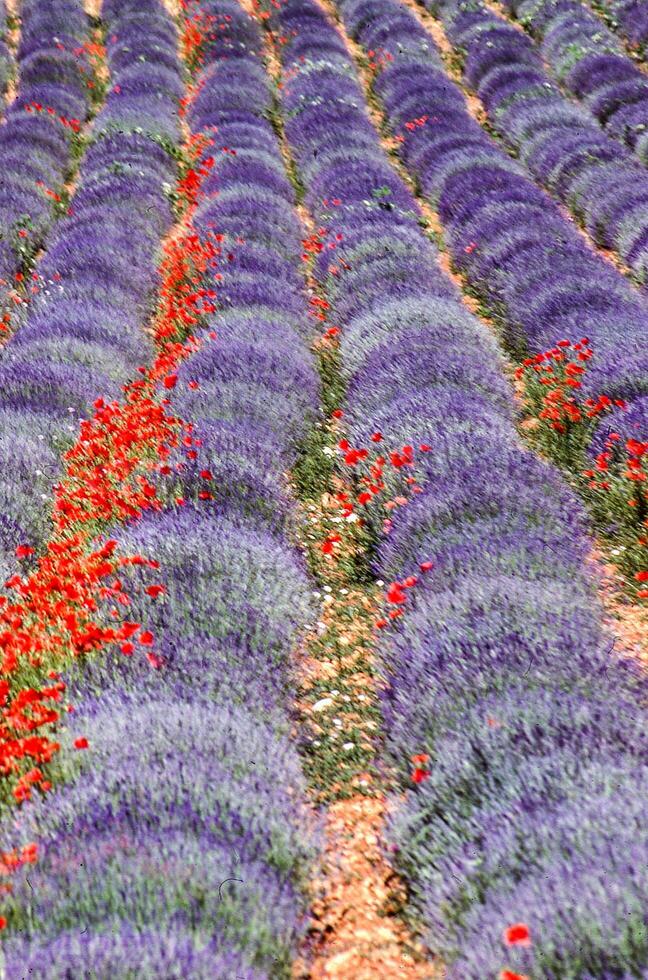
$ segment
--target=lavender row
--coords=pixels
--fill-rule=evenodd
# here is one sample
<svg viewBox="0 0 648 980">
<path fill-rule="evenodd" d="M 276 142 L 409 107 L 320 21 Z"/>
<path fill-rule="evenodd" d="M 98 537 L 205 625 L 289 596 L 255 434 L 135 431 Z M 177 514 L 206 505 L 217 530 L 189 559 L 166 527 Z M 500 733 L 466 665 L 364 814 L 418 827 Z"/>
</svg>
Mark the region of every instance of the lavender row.
<svg viewBox="0 0 648 980">
<path fill-rule="evenodd" d="M 26 321 L 7 345 L 0 367 L 0 469 L 0 576 L 3 580 L 15 571 L 14 548 L 23 541 L 38 547 L 48 530 L 52 488 L 61 474 L 61 453 L 75 438 L 79 418 L 89 416 L 96 396 L 114 397 L 153 351 L 143 328 L 151 312 L 160 240 L 173 221 L 167 193 L 175 184 L 175 160 L 159 141 L 179 142 L 177 110 L 181 84 L 175 27 L 156 0 L 143 7 L 139 0 L 106 0 L 103 10 L 110 37 L 111 87 L 104 107 L 95 120 L 89 148 L 82 164 L 70 214 L 60 221 L 38 269 L 44 286 L 30 305 Z M 144 60 L 152 47 L 169 62 L 163 86 L 159 67 Z"/>
<path fill-rule="evenodd" d="M 164 976 L 165 980 L 285 977 L 303 914 L 300 881 L 313 846 L 303 801 L 304 787 L 296 752 L 288 737 L 289 653 L 311 613 L 307 576 L 287 533 L 292 518 L 283 478 L 316 411 L 319 390 L 304 331 L 306 304 L 300 272 L 301 233 L 277 141 L 268 120 L 272 97 L 258 57 L 258 30 L 236 4 L 225 0 L 201 4 L 202 12 L 230 25 L 209 50 L 189 120 L 193 132 L 214 130 L 217 161 L 195 222 L 200 235 L 224 234 L 222 263 L 210 272 L 220 308 L 201 337 L 205 345 L 179 369 L 172 410 L 193 423 L 193 449 L 183 448 L 170 462 L 179 471 L 165 480 L 168 498 L 186 501 L 147 518 L 119 537 L 126 548 L 161 562 L 161 571 L 134 576 L 125 586 L 139 595 L 128 613 L 154 632 L 161 669 L 117 655 L 80 676 L 72 688 L 77 708 L 65 748 L 78 734 L 88 737 L 91 749 L 82 771 L 47 804 L 25 808 L 21 831 L 41 844 L 42 857 L 13 898 L 12 937 L 6 942 L 7 978 L 91 976 L 102 979 Z M 153 606 L 142 590 L 162 578 L 166 591 Z M 198 496 L 212 488 L 215 501 Z"/>
<path fill-rule="evenodd" d="M 533 44 L 521 31 L 488 10 L 481 0 L 430 0 L 430 6 L 441 12 L 451 43 L 464 54 L 463 77 L 480 97 L 496 130 L 517 153 L 536 179 L 573 211 L 600 245 L 617 252 L 639 282 L 644 283 L 648 274 L 648 173 L 631 155 L 600 130 L 588 112 L 563 95 L 544 70 L 542 61 Z"/>
<path fill-rule="evenodd" d="M 585 104 L 609 134 L 632 149 L 644 163 L 648 163 L 648 131 L 646 127 L 648 108 L 648 78 L 625 52 L 621 43 L 594 12 L 577 0 L 505 0 L 505 4 L 519 19 L 523 26 L 542 42 L 541 48 L 542 56 L 561 83 Z"/>
<path fill-rule="evenodd" d="M 388 581 L 420 576 L 399 630 L 381 644 L 388 684 L 384 702 L 387 748 L 401 774 L 404 797 L 391 828 L 396 862 L 409 880 L 414 907 L 425 923 L 427 942 L 446 956 L 448 977 L 492 979 L 507 967 L 542 980 L 618 975 L 648 963 L 644 910 L 648 880 L 643 870 L 648 842 L 637 800 L 646 781 L 646 740 L 632 673 L 609 659 L 583 563 L 588 547 L 579 506 L 553 469 L 518 446 L 510 414 L 511 400 L 492 341 L 437 267 L 433 250 L 418 226 L 415 201 L 390 167 L 364 110 L 362 92 L 342 39 L 312 0 L 287 0 L 277 15 L 286 74 L 283 90 L 286 129 L 314 216 L 339 247 L 322 255 L 318 272 L 342 332 L 342 355 L 348 382 L 348 415 L 353 445 L 369 445 L 370 432 L 379 429 L 387 445 L 428 443 L 433 448 L 418 468 L 424 492 L 395 514 L 392 529 L 377 552 L 375 572 Z M 508 924 L 529 922 L 533 947 L 507 950 L 501 938 Z M 429 753 L 431 777 L 417 787 L 412 786 L 410 756 Z M 380 8 L 374 3 L 354 8 L 354 16 L 380 33 Z M 435 565 L 422 580 L 418 564 L 430 559 Z M 630 852 L 637 862 L 629 874 Z"/>
<path fill-rule="evenodd" d="M 6 305 L 6 288 L 14 285 L 14 277 L 21 267 L 25 255 L 32 255 L 42 244 L 55 219 L 52 195 L 59 195 L 74 163 L 76 130 L 90 113 L 92 72 L 84 46 L 88 41 L 89 24 L 80 0 L 54 0 L 45 4 L 38 0 L 24 0 L 21 11 L 21 36 L 18 51 L 18 87 L 16 96 L 7 110 L 4 124 L 0 129 L 0 278 L 2 305 Z"/>
<path fill-rule="evenodd" d="M 607 262 L 594 254 L 544 191 L 537 187 L 468 114 L 462 92 L 447 78 L 432 39 L 415 18 L 398 0 L 375 0 L 371 3 L 345 3 L 343 10 L 351 32 L 367 50 L 386 45 L 395 58 L 384 66 L 375 83 L 375 92 L 382 101 L 391 130 L 402 137 L 401 156 L 423 194 L 436 206 L 446 233 L 445 240 L 455 265 L 487 302 L 492 313 L 501 324 L 505 341 L 517 355 L 551 348 L 560 338 L 589 336 L 595 354 L 583 389 L 590 394 L 626 399 L 630 408 L 619 420 L 620 431 L 640 438 L 648 420 L 648 353 L 645 342 L 648 328 L 648 309 L 642 296 Z M 417 127 L 411 121 L 427 114 L 427 123 Z"/>
<path fill-rule="evenodd" d="M 639 49 L 643 54 L 643 48 L 648 40 L 648 5 L 645 0 L 604 0 L 596 6 L 603 14 L 612 27 L 622 35 L 633 47 Z"/>
</svg>

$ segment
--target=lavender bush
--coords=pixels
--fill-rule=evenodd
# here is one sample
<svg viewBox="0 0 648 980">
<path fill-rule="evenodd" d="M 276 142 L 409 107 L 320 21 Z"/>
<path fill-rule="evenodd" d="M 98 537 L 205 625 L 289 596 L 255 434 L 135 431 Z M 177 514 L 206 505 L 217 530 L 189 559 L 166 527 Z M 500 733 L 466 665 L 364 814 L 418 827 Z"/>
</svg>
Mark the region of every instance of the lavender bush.
<svg viewBox="0 0 648 980">
<path fill-rule="evenodd" d="M 596 396 L 603 393 L 626 400 L 631 408 L 615 422 L 620 432 L 640 437 L 648 421 L 646 331 L 648 325 L 645 300 L 611 265 L 594 254 L 553 203 L 469 116 L 460 90 L 449 80 L 430 36 L 397 0 L 348 0 L 341 9 L 351 32 L 367 50 L 378 47 L 385 32 L 389 34 L 388 46 L 395 58 L 384 66 L 375 81 L 375 92 L 382 101 L 392 132 L 403 137 L 402 158 L 423 194 L 437 207 L 453 262 L 488 305 L 488 311 L 500 323 L 504 341 L 517 356 L 551 348 L 558 339 L 589 337 L 596 356 L 588 368 L 583 390 Z M 427 124 L 408 130 L 406 123 L 422 115 L 429 116 Z"/>
<path fill-rule="evenodd" d="M 600 244 L 616 252 L 627 264 L 638 280 L 643 283 L 648 269 L 648 173 L 615 141 L 602 132 L 587 111 L 564 96 L 545 71 L 540 56 L 529 39 L 516 28 L 488 10 L 480 0 L 442 0 L 434 5 L 441 14 L 454 49 L 464 52 L 463 74 L 466 81 L 479 95 L 495 128 L 516 152 L 537 180 L 571 209 Z"/>
<path fill-rule="evenodd" d="M 41 841 L 42 858 L 14 895 L 6 953 L 8 978 L 21 977 L 26 964 L 48 963 L 47 977 L 67 977 L 84 968 L 97 977 L 156 975 L 183 978 L 241 977 L 250 980 L 287 975 L 292 951 L 303 924 L 303 874 L 314 847 L 297 753 L 289 738 L 290 651 L 312 614 L 306 574 L 289 534 L 294 512 L 285 488 L 285 472 L 316 413 L 319 386 L 308 349 L 307 306 L 300 266 L 302 232 L 275 135 L 267 119 L 272 103 L 267 79 L 258 69 L 259 32 L 234 2 L 207 4 L 208 13 L 231 17 L 228 31 L 209 47 L 189 119 L 192 132 L 218 131 L 218 143 L 237 153 L 220 153 L 194 222 L 201 235 L 225 229 L 221 261 L 208 273 L 219 293 L 217 310 L 200 336 L 205 344 L 179 367 L 171 410 L 191 423 L 198 459 L 188 459 L 185 446 L 169 461 L 173 472 L 160 477 L 160 493 L 168 506 L 118 535 L 124 548 L 160 562 L 160 571 L 136 569 L 125 583 L 134 600 L 129 612 L 154 633 L 161 666 L 155 670 L 141 653 L 132 659 L 119 653 L 87 664 L 69 677 L 76 709 L 65 747 L 80 733 L 89 739 L 91 750 L 63 773 L 68 782 L 52 801 L 23 808 L 19 829 Z M 166 591 L 153 602 L 143 588 L 163 581 Z M 215 500 L 200 498 L 205 489 L 213 489 Z"/>
<path fill-rule="evenodd" d="M 434 567 L 417 586 L 401 624 L 382 645 L 387 687 L 383 706 L 389 754 L 402 776 L 391 831 L 396 861 L 410 883 L 415 910 L 426 926 L 426 939 L 447 958 L 449 976 L 484 980 L 509 967 L 534 978 L 641 975 L 648 963 L 645 887 L 640 874 L 628 878 L 626 843 L 639 825 L 638 804 L 630 820 L 625 801 L 645 783 L 645 721 L 638 699 L 642 686 L 630 667 L 611 658 L 583 562 L 588 548 L 579 506 L 554 471 L 517 445 L 510 416 L 510 399 L 493 344 L 436 265 L 434 250 L 418 226 L 416 204 L 388 163 L 367 116 L 350 57 L 339 34 L 312 0 L 289 0 L 272 16 L 286 43 L 281 49 L 286 73 L 282 90 L 286 129 L 311 210 L 337 248 L 320 253 L 318 272 L 342 332 L 342 359 L 348 382 L 348 418 L 352 445 L 367 445 L 371 431 L 381 430 L 386 445 L 425 442 L 433 447 L 417 466 L 425 491 L 400 511 L 376 556 L 375 572 L 388 581 L 418 574 L 421 561 L 433 560 Z M 402 7 L 383 20 L 381 4 L 345 5 L 343 9 L 377 49 L 382 35 L 391 39 L 397 16 L 410 29 Z M 529 924 L 534 942 L 529 949 L 507 949 L 503 930 L 521 920 Z M 431 777 L 416 788 L 411 783 L 411 754 L 429 753 Z M 427 76 L 408 73 L 407 58 L 395 59 L 393 73 L 415 85 Z M 597 854 L 597 872 L 584 872 L 591 853 Z M 321 102 L 327 87 L 338 93 L 336 101 Z M 648 844 L 642 831 L 634 839 L 639 850 Z M 564 868 L 577 868 L 573 886 Z M 595 907 L 585 915 L 585 894 Z M 610 897 L 599 887 L 604 874 Z"/>
<path fill-rule="evenodd" d="M 601 4 L 599 8 L 607 20 L 632 46 L 642 52 L 645 44 L 648 39 L 648 9 L 644 0 L 609 0 Z"/>
<path fill-rule="evenodd" d="M 6 306 L 6 287 L 13 284 L 14 276 L 20 269 L 25 254 L 32 254 L 42 245 L 56 217 L 51 198 L 46 192 L 60 193 L 72 166 L 76 138 L 73 127 L 63 124 L 60 117 L 80 124 L 90 112 L 92 71 L 83 45 L 87 42 L 89 25 L 80 0 L 58 0 L 45 4 L 32 0 L 25 0 L 21 8 L 21 34 L 17 60 L 17 94 L 6 110 L 5 123 L 0 129 L 0 276 L 2 306 Z"/>
<path fill-rule="evenodd" d="M 541 41 L 542 56 L 562 84 L 586 105 L 610 135 L 624 143 L 635 152 L 644 163 L 648 162 L 648 133 L 645 125 L 648 96 L 648 79 L 628 55 L 620 42 L 595 13 L 577 0 L 506 0 L 506 5 L 519 19 L 522 25 Z"/>
<path fill-rule="evenodd" d="M 60 477 L 60 455 L 73 440 L 79 418 L 90 415 L 92 402 L 97 396 L 114 397 L 151 354 L 151 345 L 142 328 L 149 317 L 157 281 L 156 272 L 160 239 L 171 225 L 172 215 L 168 194 L 175 184 L 175 160 L 163 143 L 178 144 L 180 139 L 177 113 L 181 71 L 176 52 L 177 40 L 172 23 L 160 5 L 152 6 L 146 15 L 152 32 L 166 39 L 155 42 L 175 69 L 175 83 L 166 92 L 146 84 L 149 63 L 141 58 L 140 37 L 145 51 L 149 48 L 141 14 L 132 15 L 140 7 L 134 2 L 105 5 L 109 38 L 109 60 L 113 44 L 129 51 L 130 60 L 121 59 L 113 70 L 106 104 L 96 118 L 87 155 L 82 163 L 70 214 L 60 221 L 38 268 L 45 287 L 30 305 L 25 322 L 8 344 L 0 365 L 0 384 L 2 388 L 0 454 L 4 475 L 0 483 L 0 509 L 3 517 L 0 535 L 0 573 L 4 579 L 15 570 L 14 548 L 21 542 L 41 543 L 50 523 L 48 507 L 53 483 Z M 121 86 L 124 74 L 133 76 L 134 94 L 125 94 Z"/>
</svg>

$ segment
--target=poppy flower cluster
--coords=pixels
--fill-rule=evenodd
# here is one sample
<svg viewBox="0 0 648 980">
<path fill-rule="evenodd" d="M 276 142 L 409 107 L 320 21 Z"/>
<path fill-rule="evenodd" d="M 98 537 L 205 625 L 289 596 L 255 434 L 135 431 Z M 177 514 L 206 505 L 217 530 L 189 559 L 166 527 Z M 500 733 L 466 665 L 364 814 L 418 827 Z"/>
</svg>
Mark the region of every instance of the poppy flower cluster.
<svg viewBox="0 0 648 980">
<path fill-rule="evenodd" d="M 69 119 L 65 116 L 57 113 L 56 109 L 51 106 L 45 106 L 38 102 L 33 101 L 24 105 L 24 110 L 29 113 L 43 113 L 56 120 L 61 123 L 64 127 L 68 127 L 76 134 L 80 133 L 81 129 L 81 121 L 75 118 Z"/>
<path fill-rule="evenodd" d="M 420 575 L 409 575 L 400 581 L 396 580 L 390 583 L 384 594 L 384 600 L 388 607 L 393 607 L 388 610 L 387 617 L 380 618 L 375 624 L 377 629 L 384 629 L 393 621 L 400 618 L 404 613 L 410 591 L 420 584 Z M 419 570 L 423 573 L 431 571 L 434 566 L 433 562 L 428 559 L 419 563 Z"/>
<path fill-rule="evenodd" d="M 599 451 L 595 452 L 592 432 L 602 429 L 601 418 L 626 407 L 624 400 L 601 395 L 582 399 L 578 397 L 593 352 L 587 337 L 575 343 L 563 339 L 553 348 L 525 360 L 516 372 L 516 377 L 524 383 L 524 393 L 530 413 L 531 435 L 542 449 L 569 472 L 575 472 L 585 477 L 584 494 L 591 506 L 596 526 L 614 546 L 614 554 L 630 583 L 636 582 L 634 575 L 646 565 L 646 532 L 648 512 L 643 458 L 648 444 L 634 437 L 623 440 L 619 432 L 611 432 L 609 425 L 601 448 L 598 436 Z M 634 589 L 638 598 L 645 598 L 644 589 Z M 584 460 L 592 464 L 583 469 Z"/>
<path fill-rule="evenodd" d="M 501 975 L 503 931 L 522 917 L 534 942 L 507 946 L 513 975 L 555 977 L 645 970 L 646 948 L 627 954 L 648 896 L 646 877 L 627 874 L 627 849 L 648 847 L 637 798 L 648 776 L 641 681 L 631 664 L 618 662 L 603 631 L 585 560 L 590 548 L 580 504 L 556 470 L 519 445 L 511 399 L 492 335 L 465 309 L 416 220 L 416 203 L 389 163 L 363 106 L 364 97 L 345 41 L 313 0 L 286 0 L 270 19 L 272 29 L 289 39 L 279 50 L 285 71 L 281 92 L 287 135 L 315 224 L 343 237 L 335 253 L 351 267 L 341 276 L 329 274 L 326 250 L 314 255 L 315 276 L 325 285 L 330 321 L 340 327 L 340 358 L 348 395 L 344 411 L 349 449 L 371 446 L 371 434 L 387 432 L 398 444 L 414 446 L 421 438 L 431 449 L 419 459 L 421 493 L 393 513 L 391 531 L 378 542 L 372 570 L 386 583 L 395 610 L 410 607 L 378 640 L 386 683 L 382 705 L 387 751 L 403 777 L 389 834 L 418 919 L 428 923 L 425 939 L 445 956 L 448 976 L 477 980 Z M 406 7 L 391 0 L 340 0 L 342 19 L 366 50 L 375 50 L 387 35 L 400 56 L 382 69 L 374 84 L 398 133 L 414 113 L 426 112 L 444 121 L 405 132 L 404 157 L 436 204 L 441 193 L 441 218 L 459 230 L 450 250 L 459 265 L 482 268 L 502 305 L 515 297 L 536 349 L 548 347 L 537 338 L 566 331 L 569 309 L 581 311 L 597 357 L 587 363 L 583 400 L 602 389 L 629 399 L 636 358 L 645 316 L 643 301 L 628 300 L 634 312 L 621 324 L 610 314 L 602 327 L 598 311 L 567 295 L 564 274 L 529 274 L 529 250 L 509 251 L 511 236 L 533 234 L 537 257 L 552 260 L 566 238 L 571 263 L 596 285 L 612 274 L 588 252 L 547 200 L 471 122 L 428 37 Z M 432 768 L 411 763 L 412 746 L 434 745 L 434 773 L 413 785 L 413 772 Z M 520 193 L 520 221 L 512 220 L 505 203 L 507 188 Z M 615 273 L 609 302 L 634 295 Z M 583 893 L 596 895 L 582 918 L 577 911 Z M 611 771 L 622 786 L 621 796 L 607 793 Z M 335 196 L 343 205 L 324 210 L 321 201 Z M 523 219 L 528 196 L 540 206 Z M 535 291 L 531 312 L 523 310 L 532 286 Z M 336 148 L 353 145 L 353 160 Z M 434 560 L 426 576 L 418 566 Z"/>
<path fill-rule="evenodd" d="M 399 506 L 404 506 L 412 495 L 422 492 L 416 477 L 411 472 L 415 467 L 416 452 L 423 453 L 429 452 L 431 447 L 423 443 L 417 447 L 407 444 L 398 449 L 379 453 L 372 447 L 352 447 L 347 438 L 338 441 L 337 447 L 345 466 L 350 469 L 356 488 L 355 492 L 343 492 L 337 495 L 344 518 L 358 513 L 358 508 L 367 508 L 374 502 L 379 502 L 385 510 L 390 511 Z M 369 437 L 373 445 L 383 443 L 382 432 L 375 431 Z M 386 518 L 383 524 L 383 531 L 389 530 L 389 522 Z M 389 475 L 384 474 L 387 468 Z"/>
<path fill-rule="evenodd" d="M 367 56 L 369 60 L 368 64 L 371 71 L 377 74 L 388 64 L 394 61 L 394 57 L 393 54 L 383 47 L 380 47 L 375 50 L 371 49 L 367 50 Z"/>
<path fill-rule="evenodd" d="M 577 470 L 579 461 L 592 441 L 592 436 L 602 417 L 617 409 L 624 410 L 627 406 L 625 400 L 600 394 L 595 397 L 578 397 L 584 386 L 589 363 L 594 355 L 588 337 L 575 342 L 564 339 L 551 348 L 523 361 L 515 373 L 517 379 L 523 382 L 530 418 L 534 426 L 532 434 L 544 452 L 569 471 Z"/>
<path fill-rule="evenodd" d="M 646 466 L 648 459 L 648 442 L 633 438 L 623 440 L 618 432 L 610 432 L 606 437 L 599 452 L 595 455 L 591 466 L 582 472 L 586 480 L 586 491 L 598 523 L 607 530 L 606 537 L 613 546 L 615 560 L 633 586 L 635 596 L 642 600 L 648 598 L 648 589 L 643 586 L 648 579 L 645 569 L 648 565 L 648 473 Z"/>
</svg>

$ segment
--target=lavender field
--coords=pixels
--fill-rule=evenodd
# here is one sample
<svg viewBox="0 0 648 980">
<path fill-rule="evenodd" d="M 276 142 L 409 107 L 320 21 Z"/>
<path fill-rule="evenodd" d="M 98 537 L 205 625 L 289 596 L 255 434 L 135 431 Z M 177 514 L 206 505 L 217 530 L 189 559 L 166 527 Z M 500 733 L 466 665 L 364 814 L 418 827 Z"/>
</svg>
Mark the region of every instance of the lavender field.
<svg viewBox="0 0 648 980">
<path fill-rule="evenodd" d="M 648 69 L 648 0 L 0 0 L 0 980 L 627 980 L 648 977 Z"/>
</svg>

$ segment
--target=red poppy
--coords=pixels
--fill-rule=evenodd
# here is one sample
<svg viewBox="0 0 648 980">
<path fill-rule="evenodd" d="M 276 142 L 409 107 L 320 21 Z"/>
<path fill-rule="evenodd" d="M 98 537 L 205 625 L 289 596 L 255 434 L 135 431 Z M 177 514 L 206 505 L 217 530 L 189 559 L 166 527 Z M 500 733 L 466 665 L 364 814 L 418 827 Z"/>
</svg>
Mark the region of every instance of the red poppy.
<svg viewBox="0 0 648 980">
<path fill-rule="evenodd" d="M 424 769 L 420 768 L 416 768 L 412 774 L 411 779 L 416 784 L 421 784 L 429 778 L 431 774 L 429 770 Z"/>
<path fill-rule="evenodd" d="M 421 563 L 420 563 L 419 567 L 422 572 L 426 572 L 432 569 L 433 567 L 433 562 L 428 560 Z"/>
<path fill-rule="evenodd" d="M 37 859 L 38 845 L 32 842 L 32 843 L 25 845 L 22 849 L 21 858 L 24 863 L 35 863 Z"/>
<path fill-rule="evenodd" d="M 17 558 L 27 557 L 34 554 L 34 549 L 27 545 L 19 545 L 16 549 L 15 553 Z"/>
<path fill-rule="evenodd" d="M 87 737 L 79 737 L 73 742 L 74 746 L 76 750 L 81 750 L 89 748 L 89 743 Z"/>
<path fill-rule="evenodd" d="M 401 604 L 406 602 L 406 596 L 400 583 L 396 582 L 390 584 L 386 594 L 387 601 L 393 604 Z"/>
<path fill-rule="evenodd" d="M 333 552 L 335 543 L 339 542 L 341 538 L 339 534 L 330 534 L 323 543 L 321 547 L 322 552 L 326 554 L 330 554 Z"/>
<path fill-rule="evenodd" d="M 140 628 L 140 623 L 127 622 L 122 624 L 119 630 L 119 639 L 128 639 L 136 633 Z"/>
<path fill-rule="evenodd" d="M 366 449 L 350 449 L 345 454 L 345 462 L 347 465 L 354 466 L 354 465 L 367 457 L 368 453 Z"/>
<path fill-rule="evenodd" d="M 152 585 L 147 587 L 145 591 L 150 597 L 156 598 L 160 595 L 165 593 L 167 591 L 163 585 L 156 584 L 158 585 Z"/>
<path fill-rule="evenodd" d="M 151 645 L 154 641 L 153 634 L 149 631 L 143 631 L 139 637 L 139 642 L 143 645 Z"/>
<path fill-rule="evenodd" d="M 513 924 L 505 929 L 504 934 L 504 942 L 509 946 L 517 945 L 527 947 L 531 945 L 531 935 L 530 930 L 527 924 L 520 922 Z"/>
<path fill-rule="evenodd" d="M 529 980 L 529 977 L 509 970 L 502 970 L 499 975 L 499 980 Z"/>
</svg>

